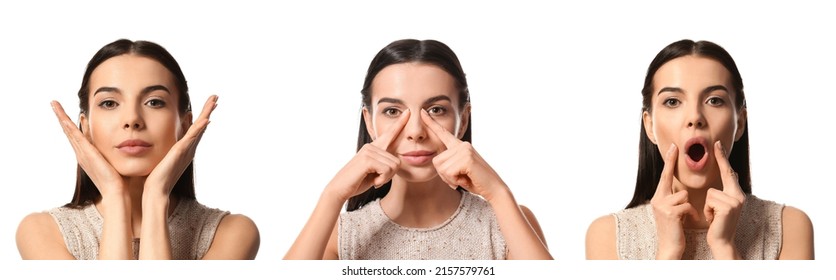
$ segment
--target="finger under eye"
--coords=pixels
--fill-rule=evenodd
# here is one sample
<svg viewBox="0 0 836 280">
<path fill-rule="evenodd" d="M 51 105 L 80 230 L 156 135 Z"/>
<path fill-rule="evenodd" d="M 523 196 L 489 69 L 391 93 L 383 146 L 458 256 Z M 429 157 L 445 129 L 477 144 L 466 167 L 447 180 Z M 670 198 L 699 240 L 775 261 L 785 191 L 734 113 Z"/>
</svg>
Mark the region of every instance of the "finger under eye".
<svg viewBox="0 0 836 280">
<path fill-rule="evenodd" d="M 420 111 L 421 117 L 424 122 L 430 129 L 442 142 L 448 148 L 462 142 L 462 141 L 452 134 L 444 129 L 443 126 L 430 117 L 426 111 L 422 110 Z"/>
<path fill-rule="evenodd" d="M 386 132 L 371 143 L 375 146 L 384 150 L 388 148 L 391 143 L 400 133 L 405 126 L 407 122 L 410 115 L 410 111 L 408 109 L 402 113 L 393 126 L 389 128 Z"/>
</svg>

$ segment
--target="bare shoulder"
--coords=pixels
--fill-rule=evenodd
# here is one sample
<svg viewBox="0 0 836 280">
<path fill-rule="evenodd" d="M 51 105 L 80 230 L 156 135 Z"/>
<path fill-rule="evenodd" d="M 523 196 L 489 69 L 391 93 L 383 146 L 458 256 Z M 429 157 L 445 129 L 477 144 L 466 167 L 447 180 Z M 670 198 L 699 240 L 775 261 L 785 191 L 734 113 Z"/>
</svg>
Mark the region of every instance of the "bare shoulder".
<svg viewBox="0 0 836 280">
<path fill-rule="evenodd" d="M 58 225 L 50 214 L 43 212 L 38 212 L 26 216 L 20 223 L 16 233 L 16 243 L 22 259 L 74 259 L 67 249 Z"/>
<path fill-rule="evenodd" d="M 545 239 L 544 234 L 540 225 L 537 219 L 532 211 L 527 207 L 523 205 L 519 205 L 520 210 L 523 214 L 526 219 L 540 239 L 544 246 L 548 247 L 547 243 Z"/>
<path fill-rule="evenodd" d="M 784 206 L 782 213 L 782 242 L 781 251 L 779 255 L 779 259 L 814 259 L 813 225 L 808 215 L 801 210 L 797 208 L 789 206 Z"/>
<path fill-rule="evenodd" d="M 231 214 L 223 217 L 216 231 L 214 238 L 210 247 L 203 259 L 254 259 L 257 254 L 260 243 L 260 237 L 258 229 L 255 223 L 247 216 L 240 214 Z"/>
<path fill-rule="evenodd" d="M 586 255 L 587 259 L 603 259 L 612 260 L 617 259 L 616 248 L 616 235 L 615 231 L 616 225 L 615 217 L 612 215 L 605 215 L 594 220 L 589 227 L 586 236 Z"/>
</svg>

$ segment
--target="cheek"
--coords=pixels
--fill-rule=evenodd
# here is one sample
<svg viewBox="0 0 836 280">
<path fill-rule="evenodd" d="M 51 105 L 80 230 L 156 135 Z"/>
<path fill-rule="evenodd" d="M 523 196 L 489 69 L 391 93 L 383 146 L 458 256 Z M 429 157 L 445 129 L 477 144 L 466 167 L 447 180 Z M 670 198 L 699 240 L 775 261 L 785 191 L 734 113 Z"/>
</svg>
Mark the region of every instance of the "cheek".
<svg viewBox="0 0 836 280">
<path fill-rule="evenodd" d="M 439 123 L 442 127 L 444 127 L 446 131 L 450 132 L 452 134 L 457 135 L 459 127 L 459 122 L 457 117 L 453 116 L 446 116 L 444 117 L 438 117 L 434 118 L 435 121 Z"/>
<path fill-rule="evenodd" d="M 669 146 L 671 142 L 675 141 L 674 136 L 676 132 L 675 125 L 674 116 L 664 114 L 664 112 L 657 112 L 657 113 L 653 115 L 653 126 L 652 124 L 653 133 L 655 137 L 660 150 L 665 148 Z"/>
<path fill-rule="evenodd" d="M 372 114 L 372 122 L 373 126 L 370 130 L 376 135 L 372 135 L 374 139 L 380 136 L 383 132 L 388 131 L 391 127 L 395 123 L 396 119 L 384 116 L 380 114 Z"/>
<path fill-rule="evenodd" d="M 115 118 L 100 117 L 97 119 L 93 119 L 92 114 L 86 127 L 82 127 L 82 130 L 86 130 L 89 138 L 93 145 L 100 149 L 102 145 L 108 145 L 111 141 L 113 137 L 112 134 L 117 130 L 119 125 L 114 120 Z"/>
<path fill-rule="evenodd" d="M 722 140 L 724 145 L 729 146 L 734 139 L 737 126 L 736 120 L 732 112 L 717 112 L 717 114 L 712 114 L 707 116 L 709 124 L 713 126 L 711 129 L 713 134 L 717 140 Z"/>
<path fill-rule="evenodd" d="M 145 118 L 148 132 L 156 139 L 153 139 L 161 145 L 169 147 L 174 145 L 185 132 L 182 128 L 180 123 L 180 119 L 176 114 L 166 113 L 160 113 L 156 114 L 147 114 Z"/>
</svg>

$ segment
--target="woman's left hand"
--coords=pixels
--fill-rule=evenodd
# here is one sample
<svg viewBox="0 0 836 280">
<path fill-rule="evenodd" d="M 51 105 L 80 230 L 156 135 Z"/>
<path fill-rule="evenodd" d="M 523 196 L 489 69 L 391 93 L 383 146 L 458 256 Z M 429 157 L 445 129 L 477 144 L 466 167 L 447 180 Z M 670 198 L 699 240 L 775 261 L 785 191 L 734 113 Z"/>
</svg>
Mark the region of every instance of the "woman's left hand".
<svg viewBox="0 0 836 280">
<path fill-rule="evenodd" d="M 217 105 L 218 96 L 212 95 L 206 101 L 199 117 L 189 128 L 183 137 L 175 143 L 166 155 L 152 171 L 146 179 L 144 195 L 156 195 L 163 196 L 167 198 L 174 186 L 193 159 L 196 151 L 197 146 L 203 135 L 209 123 L 209 117 Z"/>
<path fill-rule="evenodd" d="M 454 189 L 460 186 L 471 192 L 479 195 L 491 202 L 493 197 L 503 188 L 507 188 L 498 175 L 476 151 L 469 142 L 462 141 L 452 134 L 444 129 L 441 125 L 431 118 L 426 111 L 420 110 L 421 117 L 423 121 L 433 134 L 435 134 L 442 142 L 446 146 L 447 150 L 439 154 L 433 158 L 433 164 L 442 180 Z"/>
<path fill-rule="evenodd" d="M 707 234 L 707 242 L 712 253 L 715 259 L 740 259 L 739 253 L 736 248 L 735 243 L 735 235 L 739 219 L 746 197 L 739 184 L 737 175 L 732 168 L 726 156 L 725 150 L 721 142 L 717 141 L 714 145 L 714 153 L 720 170 L 723 186 L 722 191 L 714 188 L 710 188 L 707 193 L 704 209 L 704 213 L 709 226 Z"/>
</svg>

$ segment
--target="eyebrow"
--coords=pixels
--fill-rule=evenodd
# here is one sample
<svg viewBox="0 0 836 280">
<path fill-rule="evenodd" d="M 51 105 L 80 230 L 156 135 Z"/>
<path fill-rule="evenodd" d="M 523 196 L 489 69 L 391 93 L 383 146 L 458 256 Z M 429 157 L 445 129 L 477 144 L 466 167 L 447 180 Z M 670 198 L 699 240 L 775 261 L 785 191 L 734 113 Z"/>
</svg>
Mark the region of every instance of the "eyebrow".
<svg viewBox="0 0 836 280">
<path fill-rule="evenodd" d="M 702 94 L 704 94 L 712 92 L 718 90 L 723 90 L 727 92 L 729 92 L 729 91 L 725 86 L 721 85 L 714 85 L 708 87 L 703 90 L 702 89 Z M 657 95 L 662 93 L 665 92 L 684 93 L 684 90 L 678 87 L 665 87 L 661 89 L 660 89 Z"/>
<path fill-rule="evenodd" d="M 445 100 L 452 103 L 451 98 L 445 95 L 439 95 L 427 99 L 427 100 L 423 102 L 424 105 L 440 101 Z M 404 102 L 400 99 L 384 97 L 385 98 L 382 98 L 377 102 L 378 104 L 383 103 L 387 103 L 404 104 Z"/>
<path fill-rule="evenodd" d="M 154 91 L 160 90 L 164 91 L 169 94 L 171 94 L 171 91 L 166 87 L 162 85 L 153 85 L 147 87 L 142 90 L 140 94 L 143 95 L 147 94 Z M 102 92 L 109 92 L 113 93 L 122 94 L 121 90 L 115 87 L 100 87 L 94 92 L 94 96 L 99 93 Z"/>
<path fill-rule="evenodd" d="M 729 91 L 725 86 L 721 85 L 716 85 L 708 87 L 701 92 L 704 94 L 719 90 L 722 90 L 728 93 Z"/>
</svg>

